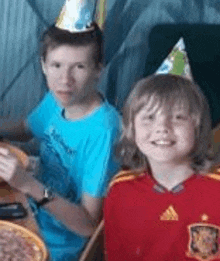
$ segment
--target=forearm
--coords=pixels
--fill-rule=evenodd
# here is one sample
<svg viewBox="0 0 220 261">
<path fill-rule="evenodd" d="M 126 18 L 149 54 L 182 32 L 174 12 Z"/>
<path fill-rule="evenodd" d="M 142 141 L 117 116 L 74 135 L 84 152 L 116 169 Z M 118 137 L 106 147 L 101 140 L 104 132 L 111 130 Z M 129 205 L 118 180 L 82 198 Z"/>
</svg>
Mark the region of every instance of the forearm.
<svg viewBox="0 0 220 261">
<path fill-rule="evenodd" d="M 6 119 L 0 119 L 0 136 L 6 139 L 17 141 L 27 141 L 31 139 L 32 138 L 32 134 L 31 133 L 28 129 L 25 124 L 25 121 L 22 119 L 18 120 L 18 121 Z"/>
<path fill-rule="evenodd" d="M 54 200 L 44 205 L 43 207 L 50 212 L 69 229 L 83 236 L 87 237 L 91 236 L 95 228 L 96 223 L 89 214 L 83 206 L 72 203 L 56 194 Z M 30 195 L 38 201 L 43 198 L 43 194 L 44 188 L 42 184 L 33 178 L 32 181 L 25 185 L 22 190 L 26 193 Z"/>
<path fill-rule="evenodd" d="M 88 237 L 92 235 L 96 226 L 96 222 L 94 221 L 86 210 L 83 206 L 74 204 L 67 201 L 60 197 L 56 197 L 53 201 L 48 204 L 45 205 L 45 208 L 49 211 L 56 216 L 56 218 L 66 225 L 66 227 L 75 232 L 83 236 Z"/>
</svg>

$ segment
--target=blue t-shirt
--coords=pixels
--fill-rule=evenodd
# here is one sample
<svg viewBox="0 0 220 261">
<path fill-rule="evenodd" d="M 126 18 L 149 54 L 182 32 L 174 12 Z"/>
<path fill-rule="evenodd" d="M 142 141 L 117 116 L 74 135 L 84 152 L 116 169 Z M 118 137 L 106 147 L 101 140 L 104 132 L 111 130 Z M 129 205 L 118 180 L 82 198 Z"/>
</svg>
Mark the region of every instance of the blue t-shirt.
<svg viewBox="0 0 220 261">
<path fill-rule="evenodd" d="M 77 204 L 81 204 L 82 194 L 85 193 L 92 197 L 103 197 L 109 180 L 118 171 L 118 165 L 113 158 L 113 147 L 119 133 L 120 125 L 120 118 L 117 112 L 108 102 L 104 102 L 89 114 L 77 120 L 66 120 L 63 116 L 63 110 L 58 105 L 52 95 L 48 93 L 40 105 L 28 118 L 27 124 L 34 134 L 41 142 L 41 156 L 42 168 L 37 178 L 46 186 L 48 186 L 61 196 Z M 87 239 L 70 231 L 59 221 L 51 214 L 42 208 L 38 211 L 37 218 L 42 234 L 54 260 L 77 260 L 79 253 L 85 244 Z"/>
</svg>

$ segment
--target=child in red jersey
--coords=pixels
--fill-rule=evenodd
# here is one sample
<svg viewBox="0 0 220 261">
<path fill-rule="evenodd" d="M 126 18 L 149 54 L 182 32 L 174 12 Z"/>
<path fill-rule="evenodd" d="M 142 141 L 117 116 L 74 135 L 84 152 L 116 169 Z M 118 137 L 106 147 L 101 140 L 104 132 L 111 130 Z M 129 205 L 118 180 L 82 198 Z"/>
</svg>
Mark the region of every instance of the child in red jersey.
<svg viewBox="0 0 220 261">
<path fill-rule="evenodd" d="M 106 199 L 104 212 L 106 243 L 106 255 L 108 261 L 161 261 L 220 260 L 220 183 L 216 179 L 220 176 L 213 174 L 201 175 L 210 156 L 210 139 L 211 128 L 208 104 L 199 87 L 191 81 L 180 76 L 166 74 L 150 76 L 138 82 L 126 101 L 123 113 L 123 134 L 118 149 L 118 154 L 121 158 L 122 162 L 130 170 L 119 173 L 111 185 Z"/>
</svg>

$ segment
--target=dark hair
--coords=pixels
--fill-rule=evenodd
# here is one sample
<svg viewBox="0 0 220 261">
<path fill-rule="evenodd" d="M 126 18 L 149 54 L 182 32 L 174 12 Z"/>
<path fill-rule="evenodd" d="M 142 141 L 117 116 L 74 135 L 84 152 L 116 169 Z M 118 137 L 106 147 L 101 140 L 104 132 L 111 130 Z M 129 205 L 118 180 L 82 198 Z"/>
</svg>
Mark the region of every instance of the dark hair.
<svg viewBox="0 0 220 261">
<path fill-rule="evenodd" d="M 122 136 L 116 149 L 116 155 L 120 158 L 122 165 L 134 170 L 135 169 L 145 169 L 149 167 L 146 156 L 139 150 L 135 142 L 134 135 L 134 119 L 136 115 L 149 101 L 153 99 L 155 106 L 163 107 L 168 107 L 179 104 L 188 109 L 190 114 L 195 121 L 195 146 L 191 156 L 193 169 L 198 170 L 204 168 L 207 161 L 211 156 L 211 122 L 208 103 L 199 86 L 191 81 L 180 76 L 166 74 L 168 75 L 152 75 L 137 82 L 125 103 L 123 110 L 123 131 Z"/>
<path fill-rule="evenodd" d="M 94 45 L 94 53 L 93 55 L 96 66 L 97 64 L 102 63 L 103 39 L 103 35 L 101 30 L 97 24 L 93 23 L 91 27 L 92 29 L 85 32 L 77 32 L 72 33 L 66 30 L 62 30 L 53 25 L 46 30 L 43 34 L 41 40 L 40 50 L 40 54 L 44 62 L 46 60 L 47 52 L 49 48 L 53 49 L 59 46 L 64 45 L 81 46 Z"/>
</svg>

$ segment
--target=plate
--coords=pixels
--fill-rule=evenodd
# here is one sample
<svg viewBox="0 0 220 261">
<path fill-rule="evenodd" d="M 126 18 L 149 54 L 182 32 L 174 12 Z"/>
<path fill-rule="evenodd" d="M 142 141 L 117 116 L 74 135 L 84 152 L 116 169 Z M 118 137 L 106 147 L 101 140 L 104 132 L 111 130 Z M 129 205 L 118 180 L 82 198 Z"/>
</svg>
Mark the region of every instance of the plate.
<svg viewBox="0 0 220 261">
<path fill-rule="evenodd" d="M 45 245 L 41 238 L 34 233 L 28 229 L 14 223 L 0 220 L 0 260 L 14 260 L 13 258 L 17 258 L 16 260 L 23 261 L 46 261 L 48 257 L 48 253 Z"/>
</svg>

